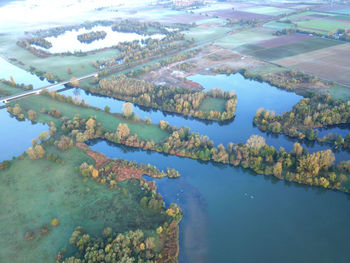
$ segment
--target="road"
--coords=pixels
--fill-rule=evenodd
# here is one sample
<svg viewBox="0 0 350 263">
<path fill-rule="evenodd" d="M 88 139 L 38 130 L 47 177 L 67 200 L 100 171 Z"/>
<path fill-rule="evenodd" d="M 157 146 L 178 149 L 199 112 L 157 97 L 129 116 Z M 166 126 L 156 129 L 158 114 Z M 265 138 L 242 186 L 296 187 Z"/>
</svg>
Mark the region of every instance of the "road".
<svg viewBox="0 0 350 263">
<path fill-rule="evenodd" d="M 13 100 L 22 98 L 27 96 L 32 95 L 40 94 L 41 91 L 54 88 L 55 87 L 67 84 L 72 80 L 67 80 L 65 81 L 64 81 L 47 86 L 31 90 L 15 94 L 16 95 L 11 95 L 0 99 L 0 104 L 3 103 L 7 104 L 9 102 Z M 81 76 L 75 79 L 79 80 L 78 81 L 89 78 L 98 76 L 98 72 L 94 72 L 96 73 L 93 73 Z"/>
</svg>

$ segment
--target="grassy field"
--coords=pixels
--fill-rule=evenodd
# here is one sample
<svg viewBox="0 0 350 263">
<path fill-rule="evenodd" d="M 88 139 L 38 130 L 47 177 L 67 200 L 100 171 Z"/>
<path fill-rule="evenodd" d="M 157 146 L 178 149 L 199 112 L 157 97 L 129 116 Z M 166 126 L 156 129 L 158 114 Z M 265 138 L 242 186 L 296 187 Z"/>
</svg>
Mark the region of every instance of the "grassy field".
<svg viewBox="0 0 350 263">
<path fill-rule="evenodd" d="M 295 25 L 289 23 L 285 23 L 274 21 L 270 21 L 272 22 L 269 22 L 265 24 L 264 23 L 264 27 L 272 28 L 276 30 L 281 30 L 287 28 L 295 28 Z"/>
<path fill-rule="evenodd" d="M 316 20 L 303 21 L 297 22 L 297 25 L 307 31 L 312 32 L 325 32 L 334 31 L 338 29 L 349 29 L 350 27 L 350 23 L 332 20 L 326 19 L 314 19 Z"/>
<path fill-rule="evenodd" d="M 226 27 L 206 27 L 204 24 L 203 26 L 199 26 L 194 28 L 192 28 L 188 31 L 184 32 L 187 38 L 192 39 L 190 38 L 194 38 L 195 41 L 201 41 L 215 37 L 229 31 L 230 29 Z"/>
<path fill-rule="evenodd" d="M 237 47 L 243 45 L 254 42 L 271 39 L 276 37 L 272 35 L 272 31 L 268 29 L 264 30 L 261 30 L 254 29 L 232 34 L 231 34 L 217 41 L 214 43 L 222 47 L 232 49 Z"/>
<path fill-rule="evenodd" d="M 259 14 L 266 15 L 277 16 L 282 14 L 286 14 L 290 13 L 294 11 L 293 9 L 280 8 L 268 6 L 263 6 L 259 7 L 253 7 L 242 9 L 242 11 Z"/>
<path fill-rule="evenodd" d="M 350 100 L 350 88 L 338 85 L 335 85 L 337 86 L 333 86 L 330 90 L 330 93 L 332 97 L 345 100 Z"/>
<path fill-rule="evenodd" d="M 330 12 L 334 13 L 348 15 L 350 15 L 350 8 L 344 8 L 346 9 L 333 10 Z"/>
<path fill-rule="evenodd" d="M 277 60 L 292 56 L 298 55 L 309 52 L 330 47 L 341 44 L 343 43 L 327 39 L 317 38 L 313 39 L 307 40 L 295 43 L 277 47 L 271 48 L 265 48 L 260 46 L 254 45 L 247 45 L 240 49 L 243 52 L 249 55 L 254 56 L 260 59 L 271 61 Z"/>
<path fill-rule="evenodd" d="M 210 112 L 211 110 L 220 112 L 224 112 L 225 110 L 226 100 L 222 99 L 212 98 L 205 98 L 201 104 L 200 103 L 199 110 L 200 110 L 204 112 Z"/>
<path fill-rule="evenodd" d="M 291 15 L 284 18 L 282 19 L 285 20 L 293 20 L 308 16 L 317 15 L 322 15 L 333 16 L 332 14 L 320 12 L 314 11 L 307 11 L 305 12 L 304 12 L 296 14 Z"/>
<path fill-rule="evenodd" d="M 148 231 L 153 230 L 165 221 L 166 217 L 158 211 L 150 210 L 141 206 L 139 200 L 144 194 L 137 181 L 126 181 L 118 184 L 117 190 L 110 190 L 104 185 L 100 185 L 91 179 L 85 180 L 73 169 L 83 162 L 94 163 L 82 150 L 75 147 L 65 152 L 61 152 L 52 146 L 46 146 L 46 152 L 58 154 L 65 164 L 57 164 L 46 159 L 38 160 L 30 160 L 26 158 L 13 162 L 9 170 L 0 172 L 0 230 L 2 237 L 0 241 L 0 256 L 1 262 L 21 263 L 26 262 L 55 262 L 56 255 L 60 249 L 67 246 L 73 230 L 78 226 L 82 226 L 90 235 L 101 235 L 102 230 L 106 227 L 112 227 L 113 231 L 122 232 L 139 228 Z M 50 223 L 53 218 L 59 219 L 59 226 L 53 227 Z M 31 240 L 25 240 L 26 231 L 33 234 Z M 44 226 L 48 226 L 48 233 L 41 232 Z M 68 247 L 68 253 L 72 251 Z"/>
<path fill-rule="evenodd" d="M 16 63 L 16 65 L 28 71 L 31 65 L 38 70 L 53 74 L 64 80 L 65 79 L 69 79 L 73 76 L 78 76 L 88 74 L 96 71 L 96 67 L 93 67 L 92 62 L 103 59 L 107 59 L 119 53 L 119 51 L 114 49 L 109 49 L 84 56 L 80 57 L 74 56 L 64 56 L 66 57 L 51 56 L 47 58 L 40 58 L 34 55 L 28 51 L 16 45 L 16 41 L 21 37 L 18 35 L 11 36 L 9 35 L 2 35 L 0 38 L 0 54 L 8 58 L 15 58 L 25 64 Z M 69 66 L 72 70 L 72 74 L 68 74 L 67 69 Z"/>
<path fill-rule="evenodd" d="M 152 140 L 156 142 L 164 140 L 169 134 L 166 132 L 160 129 L 158 125 L 150 124 L 152 125 L 147 125 L 143 122 L 136 122 L 130 121 L 116 115 L 108 114 L 103 111 L 95 109 L 85 107 L 81 107 L 66 103 L 57 101 L 50 98 L 46 96 L 41 95 L 39 96 L 33 96 L 11 103 L 13 105 L 16 103 L 20 104 L 21 108 L 27 110 L 31 109 L 35 110 L 38 116 L 38 122 L 45 122 L 54 121 L 57 127 L 59 127 L 60 120 L 52 117 L 46 114 L 41 114 L 40 111 L 42 108 L 49 110 L 52 108 L 60 110 L 63 116 L 67 117 L 71 119 L 73 118 L 75 114 L 79 114 L 82 118 L 87 118 L 91 116 L 96 116 L 97 121 L 101 123 L 103 127 L 115 133 L 119 123 L 127 123 L 131 134 L 137 134 L 141 139 Z"/>
</svg>

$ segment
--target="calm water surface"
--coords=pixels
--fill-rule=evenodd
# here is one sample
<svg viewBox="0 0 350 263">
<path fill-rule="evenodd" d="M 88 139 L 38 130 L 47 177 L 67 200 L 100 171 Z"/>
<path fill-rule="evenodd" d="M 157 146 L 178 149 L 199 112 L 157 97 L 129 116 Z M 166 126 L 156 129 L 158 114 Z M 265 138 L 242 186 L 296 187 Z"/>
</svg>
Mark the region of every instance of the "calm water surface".
<svg viewBox="0 0 350 263">
<path fill-rule="evenodd" d="M 174 202 L 179 204 L 184 212 L 184 218 L 180 225 L 180 262 L 236 262 L 245 263 L 268 262 L 280 263 L 311 262 L 327 263 L 331 262 L 344 263 L 349 262 L 350 254 L 349 250 L 350 242 L 350 201 L 347 195 L 339 192 L 327 191 L 317 188 L 305 187 L 297 184 L 274 180 L 270 177 L 255 174 L 243 169 L 209 163 L 203 163 L 193 160 L 151 152 L 138 151 L 125 147 L 120 147 L 101 141 L 91 147 L 95 150 L 101 152 L 112 158 L 121 158 L 155 165 L 161 169 L 172 167 L 178 170 L 182 176 L 178 179 L 163 179 L 157 180 L 158 191 L 162 194 L 167 204 Z"/>
<path fill-rule="evenodd" d="M 226 91 L 234 90 L 238 97 L 236 116 L 233 120 L 225 123 L 211 122 L 186 117 L 177 114 L 165 113 L 159 110 L 152 110 L 144 107 L 134 106 L 134 112 L 141 118 L 150 117 L 154 123 L 159 123 L 160 120 L 167 120 L 169 123 L 178 127 L 184 126 L 189 127 L 191 131 L 198 132 L 203 135 L 207 135 L 217 145 L 221 144 L 226 145 L 230 142 L 240 143 L 241 142 L 245 143 L 252 134 L 257 134 L 264 137 L 268 145 L 272 145 L 278 149 L 282 146 L 288 151 L 292 150 L 294 143 L 299 140 L 291 138 L 284 135 L 278 135 L 261 132 L 258 128 L 253 125 L 253 119 L 257 110 L 261 107 L 268 109 L 273 110 L 277 113 L 282 113 L 291 109 L 302 97 L 293 93 L 278 89 L 268 84 L 246 79 L 241 74 L 229 75 L 196 75 L 189 78 L 199 83 L 207 90 L 214 88 L 220 88 Z M 124 101 L 91 94 L 80 89 L 72 89 L 61 92 L 62 94 L 86 101 L 90 105 L 98 107 L 102 109 L 107 105 L 111 107 L 111 112 L 121 112 Z M 329 145 L 305 141 L 300 143 L 311 152 L 329 149 Z M 350 153 L 334 150 L 337 162 L 350 159 Z M 330 132 L 338 132 L 339 128 L 331 128 L 326 130 L 321 131 L 320 134 L 327 134 Z M 349 128 L 342 128 L 344 134 Z"/>
<path fill-rule="evenodd" d="M 287 183 L 251 173 L 243 169 L 209 163 L 203 163 L 193 160 L 142 151 L 136 151 L 126 147 L 118 147 L 102 141 L 92 146 L 93 149 L 105 153 L 108 157 L 122 158 L 155 165 L 162 169 L 169 167 L 177 169 L 182 174 L 179 179 L 165 179 L 157 180 L 158 189 L 163 196 L 167 204 L 174 202 L 178 203 L 184 211 L 184 218 L 180 226 L 180 262 L 238 262 L 242 263 L 259 262 L 340 262 L 349 262 L 350 232 L 350 201 L 348 196 L 341 193 Z M 234 121 L 222 126 L 214 122 L 210 124 L 200 121 L 175 115 L 166 115 L 159 111 L 148 111 L 135 106 L 135 112 L 141 117 L 150 116 L 154 122 L 164 119 L 177 126 L 188 126 L 193 130 L 209 136 L 217 144 L 230 142 L 245 142 L 252 133 L 264 136 L 268 144 L 284 147 L 289 150 L 295 141 L 289 140 L 284 136 L 267 136 L 252 125 L 253 116 L 258 108 L 263 107 L 280 113 L 289 109 L 302 98 L 262 83 L 246 80 L 241 75 L 223 76 L 202 76 L 198 75 L 190 78 L 200 83 L 207 89 L 213 88 L 232 89 L 238 94 L 237 116 Z M 4 110 L 0 110 L 0 120 L 3 125 L 0 130 L 1 160 L 20 154 L 31 145 L 31 139 L 48 127 L 40 124 L 33 125 L 28 121 L 20 122 L 13 118 Z M 67 95 L 79 96 L 90 104 L 102 108 L 106 105 L 110 105 L 113 111 L 120 112 L 123 102 L 90 95 L 78 90 L 70 90 L 63 93 Z M 17 82 L 32 83 L 32 75 L 21 71 L 10 71 Z M 327 146 L 316 144 L 308 147 L 311 151 Z M 34 88 L 46 85 L 37 79 L 34 83 Z M 336 158 L 347 158 L 347 153 Z M 0 77 L 4 77 L 5 71 L 1 71 Z"/>
<path fill-rule="evenodd" d="M 44 38 L 52 43 L 52 48 L 47 49 L 34 45 L 36 48 L 41 49 L 47 51 L 51 53 L 59 53 L 80 51 L 85 52 L 103 48 L 110 47 L 122 42 L 131 42 L 135 40 L 139 41 L 144 40 L 151 38 L 156 39 L 161 39 L 166 36 L 161 34 L 147 35 L 142 35 L 135 33 L 129 33 L 113 31 L 110 26 L 95 26 L 91 29 L 81 28 L 77 30 L 68 31 L 56 37 L 50 37 Z M 107 34 L 105 38 L 103 39 L 96 40 L 90 43 L 81 43 L 77 38 L 77 36 L 86 33 L 92 32 L 94 31 L 105 31 Z"/>
</svg>

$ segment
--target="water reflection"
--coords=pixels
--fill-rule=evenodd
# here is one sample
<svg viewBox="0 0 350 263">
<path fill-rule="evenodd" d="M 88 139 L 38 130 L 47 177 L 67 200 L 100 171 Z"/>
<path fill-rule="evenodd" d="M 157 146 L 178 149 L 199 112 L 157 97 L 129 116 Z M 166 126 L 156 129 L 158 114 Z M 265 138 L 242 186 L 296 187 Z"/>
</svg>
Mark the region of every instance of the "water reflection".
<svg viewBox="0 0 350 263">
<path fill-rule="evenodd" d="M 93 150 L 104 153 L 109 157 L 125 159 L 155 165 L 161 169 L 169 167 L 177 169 L 182 176 L 178 179 L 156 179 L 158 190 L 163 196 L 167 204 L 174 202 L 179 204 L 184 211 L 184 218 L 180 225 L 180 262 L 217 262 L 284 262 L 288 263 L 301 262 L 347 262 L 350 255 L 347 249 L 350 244 L 348 237 L 350 233 L 350 204 L 348 195 L 341 193 L 278 180 L 272 177 L 257 175 L 247 170 L 226 165 L 215 165 L 211 162 L 203 163 L 194 160 L 152 152 L 143 151 L 102 141 L 89 142 Z"/>
<path fill-rule="evenodd" d="M 95 26 L 91 29 L 81 28 L 77 30 L 67 31 L 61 35 L 49 37 L 44 38 L 48 41 L 52 43 L 52 47 L 48 49 L 43 48 L 39 46 L 33 45 L 35 48 L 43 50 L 52 53 L 77 52 L 81 51 L 84 52 L 111 47 L 123 42 L 131 42 L 135 40 L 142 41 L 150 38 L 155 39 L 161 39 L 166 36 L 161 34 L 146 35 L 142 35 L 135 33 L 129 33 L 113 31 L 110 26 Z M 90 43 L 81 43 L 77 38 L 78 35 L 86 33 L 93 32 L 94 31 L 105 31 L 107 34 L 105 38 L 103 39 L 96 40 Z"/>
</svg>

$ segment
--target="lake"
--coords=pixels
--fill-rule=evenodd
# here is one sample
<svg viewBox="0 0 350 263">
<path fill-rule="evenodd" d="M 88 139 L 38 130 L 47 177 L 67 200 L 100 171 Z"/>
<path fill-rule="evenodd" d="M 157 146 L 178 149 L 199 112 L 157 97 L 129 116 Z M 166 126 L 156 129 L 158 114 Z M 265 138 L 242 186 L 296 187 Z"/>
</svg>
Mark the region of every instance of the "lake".
<svg viewBox="0 0 350 263">
<path fill-rule="evenodd" d="M 72 52 L 80 52 L 78 51 L 86 52 L 99 49 L 115 46 L 119 43 L 124 42 L 131 42 L 135 40 L 142 41 L 150 38 L 155 39 L 161 39 L 166 36 L 162 34 L 142 35 L 135 33 L 130 33 L 114 31 L 112 29 L 110 26 L 95 26 L 90 29 L 81 28 L 77 30 L 67 31 L 57 36 L 49 37 L 44 38 L 48 41 L 52 43 L 52 48 L 46 49 L 36 45 L 31 45 L 37 48 L 49 52 L 53 54 L 57 53 Z M 107 34 L 105 38 L 96 40 L 90 43 L 81 43 L 77 38 L 78 35 L 86 33 L 92 32 L 95 31 L 105 31 Z"/>
<path fill-rule="evenodd" d="M 280 181 L 273 178 L 255 174 L 244 169 L 193 160 L 138 150 L 118 145 L 109 144 L 103 141 L 91 142 L 93 149 L 114 158 L 121 158 L 155 165 L 162 170 L 168 167 L 177 169 L 182 176 L 178 179 L 156 179 L 158 190 L 163 196 L 167 205 L 173 202 L 177 202 L 184 211 L 184 218 L 180 225 L 180 262 L 240 262 L 244 263 L 257 262 L 315 262 L 324 263 L 335 262 L 340 263 L 349 261 L 350 233 L 350 203 L 349 196 L 342 193 Z M 197 75 L 189 78 L 198 82 L 206 89 L 217 88 L 235 91 L 238 97 L 237 116 L 232 122 L 222 124 L 206 122 L 171 114 L 134 107 L 134 111 L 141 117 L 150 116 L 155 123 L 163 119 L 177 126 L 188 126 L 193 130 L 209 136 L 217 144 L 230 142 L 244 142 L 252 134 L 258 134 L 265 137 L 266 141 L 278 148 L 283 145 L 289 151 L 295 141 L 284 136 L 271 136 L 259 131 L 252 123 L 257 108 L 264 107 L 280 113 L 290 109 L 301 97 L 266 84 L 244 79 L 240 74 L 228 76 L 224 75 L 211 76 Z M 51 199 L 52 203 L 62 214 L 66 227 L 60 231 L 56 230 L 51 233 L 49 243 L 41 243 L 51 255 L 65 244 L 75 224 L 87 225 L 95 234 L 107 223 L 102 218 L 97 222 L 81 215 L 97 196 L 86 195 L 86 187 L 101 193 L 107 201 L 113 197 L 112 193 L 105 193 L 100 185 L 82 184 L 81 178 L 72 178 L 72 185 L 68 179 L 57 185 L 54 196 L 59 197 L 65 193 L 62 189 L 69 189 L 67 200 Z M 31 145 L 31 139 L 49 127 L 27 121 L 20 122 L 13 118 L 4 109 L 0 111 L 1 128 L 0 132 L 0 144 L 6 152 L 0 159 L 9 159 L 22 153 Z M 66 95 L 79 96 L 90 104 L 102 108 L 106 105 L 110 106 L 112 111 L 121 112 L 122 101 L 92 95 L 78 89 L 62 92 Z M 33 75 L 20 71 L 1 70 L 0 77 L 5 77 L 3 72 L 11 72 L 15 80 L 19 79 L 27 85 L 33 82 L 35 89 L 46 84 L 31 79 Z M 31 200 L 23 189 L 23 200 L 29 200 L 28 209 L 38 200 L 42 200 L 43 193 L 48 189 L 46 183 Z M 26 183 L 35 190 L 35 174 L 28 178 L 16 174 L 16 180 L 30 180 Z M 50 214 L 46 214 L 36 221 L 39 227 L 57 214 L 52 210 Z M 26 210 L 24 214 L 30 217 L 37 216 L 40 209 Z M 316 143 L 308 147 L 310 151 L 329 147 Z M 27 247 L 28 255 L 32 256 L 43 251 L 38 247 L 31 250 Z M 8 235 L 16 226 L 16 222 L 2 231 Z M 348 153 L 336 154 L 337 159 L 349 159 Z M 70 202 L 81 202 L 81 206 L 72 206 Z M 97 213 L 110 204 L 106 201 Z M 75 216 L 70 219 L 69 214 L 61 211 L 70 211 Z M 44 181 L 49 183 L 51 179 L 45 175 Z M 109 222 L 114 214 L 110 213 L 108 218 Z M 27 208 L 27 201 L 21 204 Z M 59 240 L 55 240 L 54 236 L 58 234 Z M 23 222 L 23 218 L 17 222 Z"/>
<path fill-rule="evenodd" d="M 217 165 L 174 156 L 167 156 L 154 152 L 139 151 L 128 147 L 118 146 L 102 141 L 92 143 L 92 149 L 103 153 L 112 158 L 121 158 L 156 165 L 160 170 L 169 167 L 177 169 L 182 176 L 178 179 L 156 179 L 158 190 L 164 198 L 167 204 L 174 202 L 179 204 L 184 213 L 184 218 L 180 225 L 180 262 L 240 262 L 245 263 L 268 262 L 283 262 L 287 263 L 306 262 L 330 263 L 328 262 L 347 263 L 350 257 L 349 247 L 350 223 L 350 200 L 347 194 L 280 181 L 270 177 L 255 174 L 243 169 L 222 165 Z"/>
</svg>

